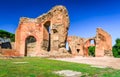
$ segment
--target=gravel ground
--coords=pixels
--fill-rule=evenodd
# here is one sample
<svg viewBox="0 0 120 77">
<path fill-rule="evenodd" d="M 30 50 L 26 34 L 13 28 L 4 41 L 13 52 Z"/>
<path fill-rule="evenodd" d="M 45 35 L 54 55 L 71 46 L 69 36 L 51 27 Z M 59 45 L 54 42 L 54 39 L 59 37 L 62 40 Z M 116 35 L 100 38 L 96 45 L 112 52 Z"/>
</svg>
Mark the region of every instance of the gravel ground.
<svg viewBox="0 0 120 77">
<path fill-rule="evenodd" d="M 73 62 L 79 63 L 88 64 L 92 65 L 93 68 L 93 66 L 98 67 L 108 67 L 116 69 L 120 69 L 120 58 L 108 57 L 87 57 L 75 56 L 77 57 L 69 58 L 54 58 L 55 60 L 60 60 L 64 61 Z M 53 58 L 52 58 L 52 59 L 53 59 Z"/>
</svg>

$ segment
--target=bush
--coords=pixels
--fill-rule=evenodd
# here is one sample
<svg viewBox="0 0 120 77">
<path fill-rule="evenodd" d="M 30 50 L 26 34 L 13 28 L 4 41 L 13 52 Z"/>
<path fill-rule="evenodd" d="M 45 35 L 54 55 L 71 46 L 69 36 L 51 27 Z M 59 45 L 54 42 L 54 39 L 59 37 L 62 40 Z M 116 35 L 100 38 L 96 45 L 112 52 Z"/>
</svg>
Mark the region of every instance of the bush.
<svg viewBox="0 0 120 77">
<path fill-rule="evenodd" d="M 90 46 L 89 49 L 89 55 L 91 56 L 95 56 L 95 46 Z"/>
<path fill-rule="evenodd" d="M 117 40 L 116 38 L 116 43 L 113 47 L 112 50 L 114 58 L 115 57 L 120 57 L 120 38 L 118 38 Z"/>
</svg>

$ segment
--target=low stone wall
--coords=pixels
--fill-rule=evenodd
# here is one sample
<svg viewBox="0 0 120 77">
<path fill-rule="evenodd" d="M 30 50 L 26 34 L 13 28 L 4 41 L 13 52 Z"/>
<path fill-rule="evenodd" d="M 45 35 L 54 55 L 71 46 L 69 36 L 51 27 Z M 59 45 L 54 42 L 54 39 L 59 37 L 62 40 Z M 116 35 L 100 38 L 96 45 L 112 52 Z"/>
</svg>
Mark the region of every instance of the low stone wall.
<svg viewBox="0 0 120 77">
<path fill-rule="evenodd" d="M 1 49 L 1 55 L 7 57 L 19 57 L 20 55 L 18 52 L 13 49 Z"/>
</svg>

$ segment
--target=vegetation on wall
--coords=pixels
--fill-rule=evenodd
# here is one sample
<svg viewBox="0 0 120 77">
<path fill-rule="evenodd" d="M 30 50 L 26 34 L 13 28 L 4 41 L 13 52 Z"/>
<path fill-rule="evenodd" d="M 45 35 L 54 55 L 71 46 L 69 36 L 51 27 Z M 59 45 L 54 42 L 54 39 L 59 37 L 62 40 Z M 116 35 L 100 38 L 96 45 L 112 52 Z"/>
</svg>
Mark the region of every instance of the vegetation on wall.
<svg viewBox="0 0 120 77">
<path fill-rule="evenodd" d="M 10 38 L 13 43 L 15 40 L 15 34 L 2 30 L 0 30 L 0 37 L 2 38 L 6 37 Z"/>
<path fill-rule="evenodd" d="M 90 46 L 89 49 L 89 55 L 91 56 L 95 56 L 95 46 Z"/>
<path fill-rule="evenodd" d="M 116 38 L 116 43 L 113 47 L 112 50 L 114 58 L 115 57 L 120 57 L 120 38 L 118 38 L 117 40 Z"/>
</svg>

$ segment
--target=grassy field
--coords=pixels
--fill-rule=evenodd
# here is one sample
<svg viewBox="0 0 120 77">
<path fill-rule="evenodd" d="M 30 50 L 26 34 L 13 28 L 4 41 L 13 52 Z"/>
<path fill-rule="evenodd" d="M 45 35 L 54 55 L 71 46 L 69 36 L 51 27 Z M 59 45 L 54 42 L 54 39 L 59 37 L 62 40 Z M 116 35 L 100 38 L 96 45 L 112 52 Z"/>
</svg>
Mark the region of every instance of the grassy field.
<svg viewBox="0 0 120 77">
<path fill-rule="evenodd" d="M 116 70 L 109 68 L 100 68 L 90 67 L 90 65 L 82 64 L 75 63 L 69 62 L 60 61 L 52 60 L 44 58 L 39 58 L 33 57 L 35 58 L 28 57 L 26 57 L 24 58 L 7 59 L 0 59 L 0 77 L 60 77 L 60 76 L 53 73 L 53 71 L 62 70 L 71 70 L 78 71 L 83 73 L 83 76 L 81 77 L 120 77 L 120 70 Z M 17 62 L 27 62 L 25 63 L 15 63 Z"/>
</svg>

